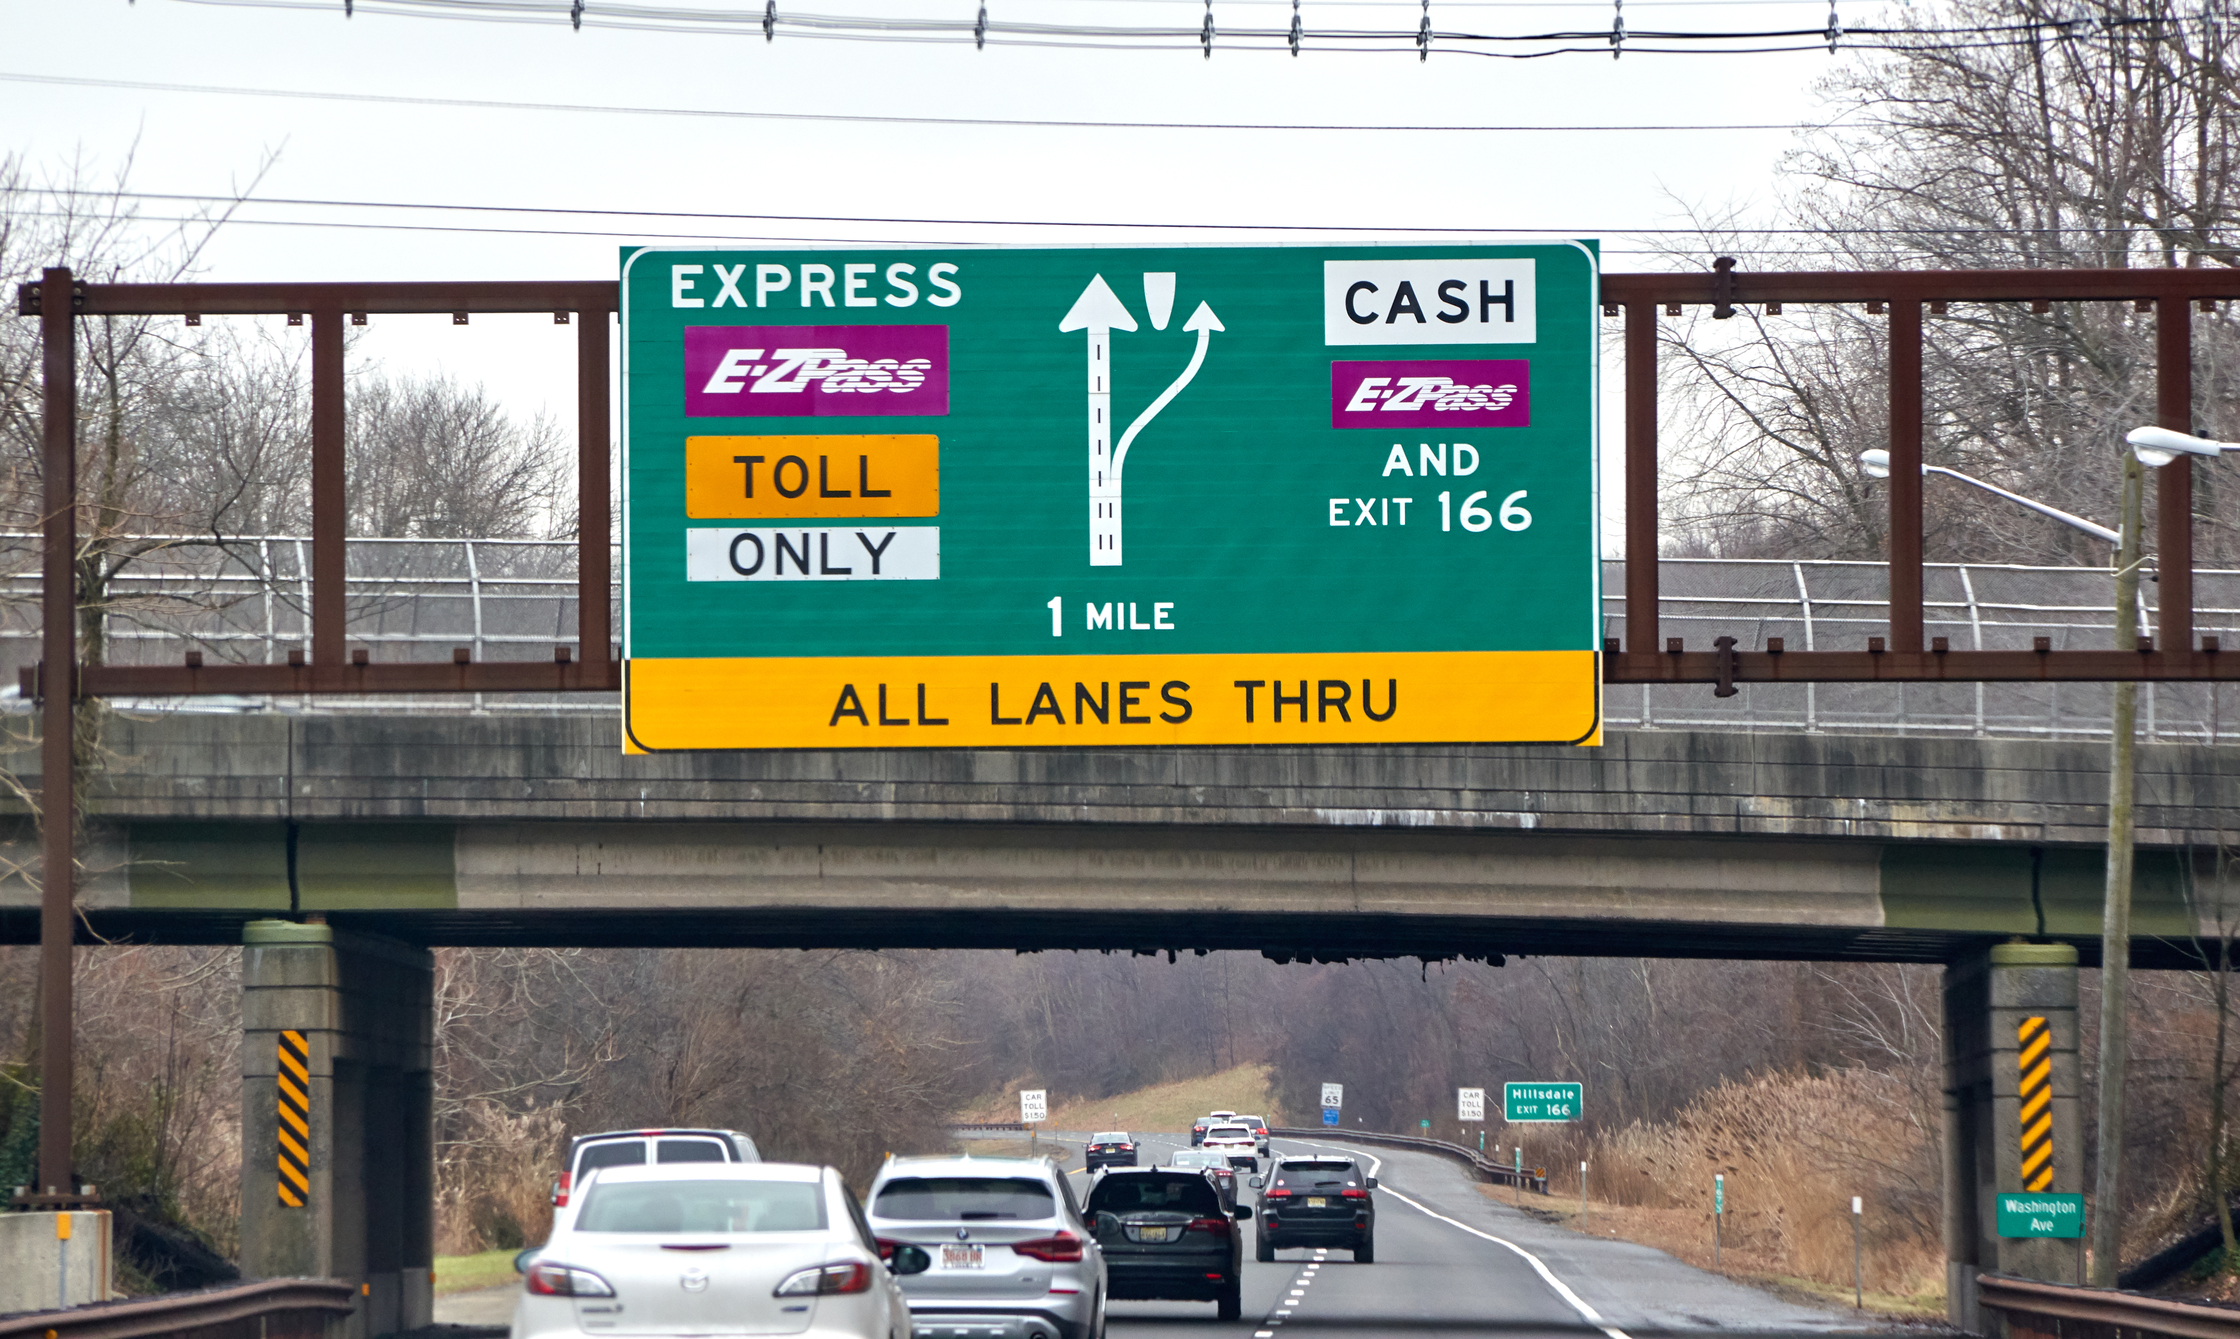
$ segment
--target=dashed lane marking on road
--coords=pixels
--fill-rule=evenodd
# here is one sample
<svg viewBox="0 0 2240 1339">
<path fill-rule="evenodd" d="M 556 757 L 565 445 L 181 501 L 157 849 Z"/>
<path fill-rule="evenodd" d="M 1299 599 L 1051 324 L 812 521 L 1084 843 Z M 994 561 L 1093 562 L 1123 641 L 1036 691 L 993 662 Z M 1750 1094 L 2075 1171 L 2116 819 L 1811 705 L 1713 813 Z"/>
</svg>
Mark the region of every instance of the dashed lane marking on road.
<svg viewBox="0 0 2240 1339">
<path fill-rule="evenodd" d="M 1380 1186 L 1379 1190 L 1430 1217 L 1509 1250 L 1526 1261 L 1553 1290 L 1584 1319 L 1612 1339 L 1632 1339 L 1623 1330 L 1605 1323 L 1600 1314 L 1557 1277 L 1538 1256 L 1514 1243 L 1440 1213 L 1404 1194 L 1387 1186 Z M 1371 1175 L 1380 1175 L 1383 1159 L 1365 1150 L 1348 1149 L 1368 1158 L 1373 1165 Z M 1315 1141 L 1296 1141 L 1313 1146 Z M 1319 1144 L 1323 1147 L 1337 1147 L 1329 1144 Z"/>
</svg>

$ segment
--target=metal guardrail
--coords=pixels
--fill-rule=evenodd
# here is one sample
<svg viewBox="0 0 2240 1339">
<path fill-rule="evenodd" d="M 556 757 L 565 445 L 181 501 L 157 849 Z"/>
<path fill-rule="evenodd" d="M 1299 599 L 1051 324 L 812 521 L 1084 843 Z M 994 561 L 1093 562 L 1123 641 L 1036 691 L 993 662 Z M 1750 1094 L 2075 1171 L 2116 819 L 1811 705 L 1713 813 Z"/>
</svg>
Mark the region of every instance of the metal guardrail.
<svg viewBox="0 0 2240 1339">
<path fill-rule="evenodd" d="M 1028 1128 L 1023 1122 L 952 1122 L 949 1127 L 953 1131 L 986 1132 L 990 1131 L 1001 1132 L 1024 1132 Z"/>
<path fill-rule="evenodd" d="M 543 656 L 573 640 L 579 622 L 575 543 L 565 540 L 351 538 L 346 545 L 347 641 L 370 649 L 375 663 L 448 662 L 463 648 L 473 662 Z M 1613 727 L 1856 734 L 2105 738 L 2110 690 L 2100 683 L 1739 683 L 1737 695 L 1722 700 L 1701 684 L 1611 684 L 1604 693 L 1606 723 Z M 133 545 L 159 541 L 110 580 L 105 632 L 109 665 L 177 665 L 188 651 L 218 663 L 278 664 L 310 641 L 310 540 L 286 535 L 135 537 Z M 1856 649 L 1887 629 L 1888 568 L 1880 562 L 1668 559 L 1659 562 L 1659 625 L 1696 648 L 1729 634 L 1746 650 L 1780 637 L 1792 651 Z M 2111 641 L 2112 574 L 2107 568 L 1933 564 L 1923 570 L 1925 629 L 1958 650 L 2029 650 L 2041 636 L 2056 650 L 2104 649 Z M 36 535 L 0 531 L 0 679 L 38 657 L 40 579 Z M 2240 694 L 2211 684 L 2148 683 L 2141 690 L 2141 735 L 2151 742 L 2222 742 L 2227 705 L 2240 715 Z M 493 694 L 356 699 L 331 710 L 614 710 L 610 694 Z M 2195 572 L 2195 619 L 2200 631 L 2240 648 L 2240 570 Z M 1618 637 L 1627 623 L 1625 562 L 1603 563 L 1603 632 Z M 204 709 L 269 708 L 303 700 L 284 696 L 206 702 Z"/>
<path fill-rule="evenodd" d="M 2187 1303 L 2124 1292 L 2047 1283 L 1987 1273 L 1978 1277 L 1982 1307 L 2001 1313 L 2009 1339 L 2146 1339 L 2151 1336 L 2167 1336 L 2171 1339 L 2240 1339 L 2240 1308 Z"/>
<path fill-rule="evenodd" d="M 190 1336 L 194 1339 L 324 1339 L 332 1322 L 356 1309 L 358 1289 L 345 1282 L 317 1279 L 275 1279 L 207 1290 L 0 1317 L 0 1339 L 152 1339 L 157 1336 Z"/>
<path fill-rule="evenodd" d="M 1520 1178 L 1515 1169 L 1485 1158 L 1467 1147 L 1433 1139 L 1328 1127 L 1270 1127 L 1269 1134 L 1289 1138 L 1366 1144 L 1428 1152 L 1461 1160 L 1491 1182 L 1512 1187 L 1519 1185 L 1543 1195 L 1548 1193 L 1546 1177 L 1526 1173 Z"/>
</svg>

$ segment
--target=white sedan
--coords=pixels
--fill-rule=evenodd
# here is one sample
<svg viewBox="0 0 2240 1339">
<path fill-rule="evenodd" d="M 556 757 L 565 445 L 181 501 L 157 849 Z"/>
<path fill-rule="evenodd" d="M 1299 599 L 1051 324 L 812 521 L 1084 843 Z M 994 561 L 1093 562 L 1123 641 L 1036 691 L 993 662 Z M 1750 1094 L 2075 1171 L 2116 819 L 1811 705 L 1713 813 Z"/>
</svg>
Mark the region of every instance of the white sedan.
<svg viewBox="0 0 2240 1339">
<path fill-rule="evenodd" d="M 526 1263 L 524 1289 L 511 1323 L 511 1339 L 577 1339 L 581 1336 L 786 1335 L 910 1339 L 909 1309 L 894 1274 L 918 1272 L 930 1263 L 922 1249 L 901 1246 L 888 1266 L 853 1196 L 830 1167 L 761 1163 L 618 1167 L 597 1171 L 546 1244 Z"/>
</svg>

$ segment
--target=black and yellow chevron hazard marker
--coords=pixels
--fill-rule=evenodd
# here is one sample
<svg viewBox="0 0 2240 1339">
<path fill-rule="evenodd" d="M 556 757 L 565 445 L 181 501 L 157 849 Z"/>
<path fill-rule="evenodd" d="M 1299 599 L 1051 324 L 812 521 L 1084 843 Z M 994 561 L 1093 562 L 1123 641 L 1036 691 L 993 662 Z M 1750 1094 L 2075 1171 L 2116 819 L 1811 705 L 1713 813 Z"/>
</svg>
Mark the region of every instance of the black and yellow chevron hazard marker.
<svg viewBox="0 0 2240 1339">
<path fill-rule="evenodd" d="M 279 1033 L 277 1083 L 277 1141 L 278 1201 L 284 1207 L 302 1207 L 308 1202 L 309 1184 L 310 1104 L 307 1042 L 301 1032 L 286 1029 Z"/>
<path fill-rule="evenodd" d="M 2023 1019 L 2019 1026 L 2019 1115 L 2022 1189 L 2029 1192 L 2049 1192 L 2054 1182 L 2050 1028 L 2045 1017 L 2034 1016 Z"/>
</svg>

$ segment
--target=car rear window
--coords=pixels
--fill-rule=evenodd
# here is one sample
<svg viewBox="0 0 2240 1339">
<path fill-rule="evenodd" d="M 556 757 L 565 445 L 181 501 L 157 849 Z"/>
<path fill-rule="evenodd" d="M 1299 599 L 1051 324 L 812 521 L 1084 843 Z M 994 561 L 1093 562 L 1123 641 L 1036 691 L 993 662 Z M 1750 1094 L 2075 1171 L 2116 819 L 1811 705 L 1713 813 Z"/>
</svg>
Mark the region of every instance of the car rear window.
<svg viewBox="0 0 2240 1339">
<path fill-rule="evenodd" d="M 1088 1205 L 1089 1213 L 1108 1212 L 1121 1214 L 1152 1211 L 1186 1212 L 1217 1217 L 1222 1212 L 1217 1194 L 1202 1176 L 1136 1176 L 1110 1175 L 1092 1190 Z"/>
<path fill-rule="evenodd" d="M 872 1210 L 879 1217 L 912 1220 L 957 1220 L 1040 1219 L 1055 1216 L 1055 1199 L 1048 1185 L 1036 1179 L 993 1177 L 897 1177 L 880 1188 Z"/>
<path fill-rule="evenodd" d="M 599 1168 L 643 1165 L 647 1162 L 645 1141 L 638 1139 L 628 1139 L 590 1144 L 580 1152 L 577 1167 L 579 1177 Z"/>
<path fill-rule="evenodd" d="M 662 1164 L 679 1163 L 720 1163 L 728 1160 L 723 1146 L 714 1140 L 704 1139 L 661 1139 L 657 1145 L 657 1161 Z"/>
<path fill-rule="evenodd" d="M 1252 1137 L 1252 1132 L 1249 1127 L 1240 1125 L 1225 1125 L 1213 1127 L 1208 1133 L 1208 1138 L 1237 1138 Z"/>
<path fill-rule="evenodd" d="M 750 1233 L 824 1230 L 827 1225 L 822 1186 L 812 1182 L 737 1181 L 666 1181 L 597 1185 L 590 1192 L 574 1226 L 576 1231 L 622 1233 Z"/>
<path fill-rule="evenodd" d="M 1320 1161 L 1312 1162 L 1288 1161 L 1278 1167 L 1274 1184 L 1280 1187 L 1289 1183 L 1318 1186 L 1350 1184 L 1357 1178 L 1356 1165 L 1345 1161 Z"/>
</svg>

